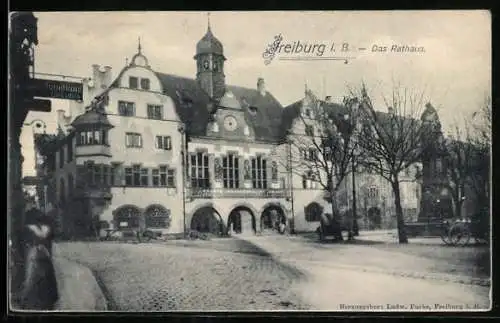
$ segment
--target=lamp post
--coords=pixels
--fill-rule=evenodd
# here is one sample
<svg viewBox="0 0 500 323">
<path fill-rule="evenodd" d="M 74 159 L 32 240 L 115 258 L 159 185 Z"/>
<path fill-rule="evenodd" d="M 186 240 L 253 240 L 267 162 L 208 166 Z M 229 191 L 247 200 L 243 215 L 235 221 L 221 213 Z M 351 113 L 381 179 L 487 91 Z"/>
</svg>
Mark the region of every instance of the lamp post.
<svg viewBox="0 0 500 323">
<path fill-rule="evenodd" d="M 178 126 L 178 130 L 181 135 L 181 155 L 182 161 L 181 159 L 182 171 L 182 199 L 183 221 L 183 226 L 184 238 L 186 238 L 186 196 L 185 192 L 186 182 L 186 173 L 187 169 L 186 160 L 187 156 L 186 152 L 186 148 L 187 142 L 186 137 L 185 124 L 181 124 Z"/>
<path fill-rule="evenodd" d="M 288 139 L 288 171 L 289 181 L 290 191 L 291 207 L 292 217 L 291 234 L 295 234 L 295 218 L 294 207 L 293 184 L 292 163 L 292 141 Z"/>
<path fill-rule="evenodd" d="M 351 161 L 352 190 L 352 195 L 353 201 L 352 206 L 353 228 L 352 226 L 354 236 L 359 236 L 359 227 L 357 221 L 357 214 L 356 191 L 356 175 L 355 177 L 356 168 L 355 164 L 358 153 L 358 148 L 357 143 L 352 152 Z M 350 140 L 353 141 L 354 132 L 356 128 L 355 121 L 353 116 L 348 114 L 344 114 L 344 119 L 348 126 L 348 130 L 350 133 Z"/>
</svg>

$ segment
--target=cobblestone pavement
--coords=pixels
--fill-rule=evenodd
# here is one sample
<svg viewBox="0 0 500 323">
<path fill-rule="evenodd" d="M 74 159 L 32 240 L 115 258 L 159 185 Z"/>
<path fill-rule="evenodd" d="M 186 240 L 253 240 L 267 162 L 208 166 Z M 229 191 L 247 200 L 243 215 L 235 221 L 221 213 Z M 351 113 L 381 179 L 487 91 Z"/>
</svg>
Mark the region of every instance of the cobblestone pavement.
<svg viewBox="0 0 500 323">
<path fill-rule="evenodd" d="M 122 244 L 118 243 L 60 243 L 57 248 L 58 256 L 76 261 L 91 268 L 105 287 L 104 293 L 108 297 L 109 310 L 128 311 L 221 311 L 300 310 L 311 308 L 298 297 L 294 285 L 307 279 L 302 273 L 294 268 L 281 264 L 266 256 L 264 252 L 250 244 L 233 239 L 224 239 L 224 242 L 210 241 L 199 242 L 204 247 L 185 246 L 181 243 Z M 235 250 L 245 251 L 236 254 Z"/>
<path fill-rule="evenodd" d="M 359 266 L 404 273 L 415 272 L 432 274 L 450 278 L 454 275 L 457 280 L 468 280 L 471 284 L 490 285 L 490 250 L 488 246 L 473 246 L 461 247 L 447 246 L 443 244 L 415 244 L 411 243 L 402 245 L 395 243 L 387 243 L 372 241 L 364 241 L 360 238 L 353 242 L 339 243 L 319 243 L 314 235 L 305 236 L 277 237 L 267 249 L 269 251 L 273 250 L 280 255 L 312 260 L 329 261 L 336 264 Z"/>
<path fill-rule="evenodd" d="M 242 238 L 269 252 L 272 256 L 301 270 L 311 277 L 307 282 L 295 287 L 303 298 L 308 300 L 318 310 L 334 311 L 343 310 L 341 304 L 349 305 L 373 305 L 382 306 L 381 310 L 388 310 L 387 304 L 399 304 L 403 307 L 396 310 L 455 310 L 459 309 L 486 310 L 490 305 L 490 289 L 473 282 L 465 282 L 459 280 L 470 278 L 473 273 L 459 275 L 447 273 L 444 268 L 466 271 L 471 265 L 456 264 L 452 261 L 437 258 L 419 256 L 414 253 L 395 252 L 398 248 L 384 249 L 370 245 L 342 244 L 319 244 L 296 237 L 276 236 L 271 238 L 267 237 L 248 237 Z M 419 246 L 422 248 L 433 249 L 428 246 Z M 436 272 L 435 269 L 439 269 L 444 272 Z"/>
</svg>

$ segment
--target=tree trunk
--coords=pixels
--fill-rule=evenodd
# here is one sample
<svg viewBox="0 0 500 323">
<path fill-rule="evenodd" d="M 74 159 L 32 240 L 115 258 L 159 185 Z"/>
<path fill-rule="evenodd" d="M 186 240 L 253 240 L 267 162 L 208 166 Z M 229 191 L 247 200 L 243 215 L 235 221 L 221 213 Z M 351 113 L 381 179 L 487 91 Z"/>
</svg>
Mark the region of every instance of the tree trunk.
<svg viewBox="0 0 500 323">
<path fill-rule="evenodd" d="M 408 243 L 408 239 L 406 234 L 404 221 L 403 212 L 401 204 L 400 188 L 399 183 L 397 176 L 396 175 L 394 181 L 392 184 L 393 191 L 395 196 L 395 204 L 397 221 L 398 235 L 399 239 L 399 243 L 403 244 Z"/>
<path fill-rule="evenodd" d="M 332 215 L 331 213 L 331 218 L 327 219 L 329 220 L 329 225 L 335 228 L 335 233 L 334 235 L 337 240 L 342 241 L 343 241 L 342 230 L 342 223 L 343 222 L 339 221 L 339 216 L 336 201 L 336 190 L 331 189 L 329 192 L 330 196 Z"/>
</svg>

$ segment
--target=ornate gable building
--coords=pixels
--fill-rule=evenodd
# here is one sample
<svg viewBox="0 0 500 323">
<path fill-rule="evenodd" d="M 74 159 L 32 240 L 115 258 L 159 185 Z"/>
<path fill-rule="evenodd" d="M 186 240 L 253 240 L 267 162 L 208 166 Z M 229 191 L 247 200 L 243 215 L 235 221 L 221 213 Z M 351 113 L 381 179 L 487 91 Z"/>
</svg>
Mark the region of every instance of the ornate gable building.
<svg viewBox="0 0 500 323">
<path fill-rule="evenodd" d="M 61 219 L 61 230 L 72 237 L 102 233 L 105 228 L 137 228 L 142 226 L 169 233 L 182 233 L 190 229 L 198 231 L 248 233 L 264 232 L 281 222 L 293 223 L 297 231 L 316 230 L 320 219 L 313 211 L 325 203 L 321 189 L 309 174 L 298 175 L 290 169 L 292 155 L 307 158 L 291 148 L 287 138 L 291 133 L 300 134 L 305 131 L 296 120 L 301 113 L 306 113 L 311 93 L 306 91 L 305 98 L 285 109 L 268 90 L 263 78 L 257 78 L 256 88 L 248 88 L 226 84 L 224 72 L 228 65 L 221 42 L 215 37 L 209 25 L 206 33 L 197 44 L 194 59 L 198 70 L 194 79 L 153 71 L 139 43 L 138 51 L 112 82 L 110 67 L 93 66 L 93 79 L 84 81 L 92 101 L 72 107 L 69 119 L 60 113 L 61 133 L 57 136 L 38 140 L 46 157 L 45 175 L 52 194 L 45 196 L 55 208 L 56 216 Z M 363 172 L 361 187 L 368 193 L 366 209 L 373 208 L 385 213 L 391 202 L 382 198 L 389 194 L 375 175 Z M 418 197 L 415 188 L 408 188 L 408 208 L 418 210 Z M 344 204 L 349 207 L 348 185 Z M 341 112 L 342 106 L 326 102 Z M 388 220 L 382 224 L 388 228 L 392 222 Z M 358 196 L 360 206 L 364 198 Z"/>
</svg>

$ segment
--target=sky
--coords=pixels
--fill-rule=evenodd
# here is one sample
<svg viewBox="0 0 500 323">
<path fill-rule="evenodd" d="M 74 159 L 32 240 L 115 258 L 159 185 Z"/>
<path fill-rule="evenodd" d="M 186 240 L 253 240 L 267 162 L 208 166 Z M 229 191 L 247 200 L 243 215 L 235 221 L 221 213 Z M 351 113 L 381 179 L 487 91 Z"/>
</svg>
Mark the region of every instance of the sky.
<svg viewBox="0 0 500 323">
<path fill-rule="evenodd" d="M 337 102 L 347 93 L 346 87 L 357 87 L 364 82 L 378 107 L 383 108 L 382 96 L 390 96 L 396 82 L 416 93 L 421 93 L 437 108 L 445 131 L 461 118 L 468 117 L 484 100 L 485 96 L 491 96 L 491 18 L 488 11 L 371 11 L 303 12 L 299 11 L 275 12 L 193 12 L 35 12 L 38 22 L 38 45 L 35 52 L 35 68 L 37 72 L 83 77 L 91 77 L 91 64 L 110 65 L 114 78 L 137 51 L 138 37 L 141 38 L 142 51 L 153 69 L 160 72 L 195 78 L 196 67 L 194 59 L 196 44 L 205 34 L 209 17 L 212 32 L 224 45 L 226 84 L 255 88 L 259 77 L 264 77 L 267 89 L 285 106 L 303 98 L 305 85 L 321 97 L 329 95 Z M 281 50 L 268 65 L 264 64 L 263 53 L 279 33 L 283 37 L 282 44 L 325 44 L 326 49 L 322 57 L 355 57 L 346 64 L 337 60 L 280 60 L 292 55 Z M 56 109 L 67 109 L 67 101 L 54 99 L 51 113 L 30 112 L 25 123 L 39 118 L 46 122 L 48 132 L 56 131 Z M 31 128 L 26 126 L 22 136 L 23 151 L 33 149 Z M 423 47 L 425 51 L 414 53 L 389 51 L 393 45 Z M 367 50 L 341 53 L 342 43 L 348 43 L 350 49 L 363 48 Z M 386 52 L 372 52 L 374 45 L 388 47 Z M 31 156 L 26 156 L 25 169 L 32 169 Z M 315 54 L 297 53 L 301 57 L 311 57 Z M 330 52 L 332 42 L 336 47 L 335 53 Z"/>
</svg>

